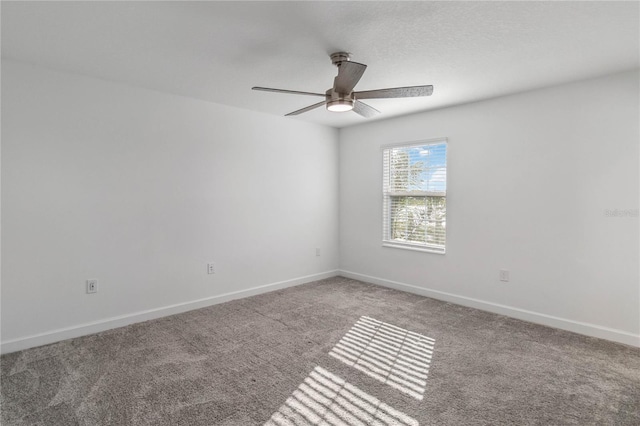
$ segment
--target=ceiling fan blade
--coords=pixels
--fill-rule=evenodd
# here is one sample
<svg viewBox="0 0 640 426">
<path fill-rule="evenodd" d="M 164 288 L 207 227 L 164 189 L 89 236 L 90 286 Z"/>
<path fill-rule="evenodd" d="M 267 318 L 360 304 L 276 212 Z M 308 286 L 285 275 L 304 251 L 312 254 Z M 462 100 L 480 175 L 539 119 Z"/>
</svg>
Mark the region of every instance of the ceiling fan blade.
<svg viewBox="0 0 640 426">
<path fill-rule="evenodd" d="M 362 76 L 367 66 L 359 63 L 348 61 L 342 61 L 338 68 L 338 74 L 334 80 L 334 90 L 341 94 L 349 94 L 351 92 Z"/>
<path fill-rule="evenodd" d="M 392 98 L 414 97 L 429 96 L 433 93 L 433 85 L 426 85 L 424 86 L 414 86 L 393 88 L 381 89 L 357 92 L 354 93 L 356 99 Z"/>
<path fill-rule="evenodd" d="M 313 92 L 294 91 L 290 90 L 278 89 L 262 87 L 259 87 L 255 86 L 257 87 L 252 87 L 252 90 L 264 91 L 280 93 L 291 94 L 306 95 L 317 96 L 326 97 L 326 94 L 315 93 Z"/>
<path fill-rule="evenodd" d="M 354 103 L 353 111 L 366 118 L 370 118 L 380 114 L 380 111 L 379 111 L 371 106 L 357 100 Z"/>
<path fill-rule="evenodd" d="M 286 116 L 298 115 L 305 112 L 309 111 L 324 105 L 326 104 L 326 100 L 321 102 L 317 103 L 301 109 L 292 112 L 285 115 Z"/>
</svg>

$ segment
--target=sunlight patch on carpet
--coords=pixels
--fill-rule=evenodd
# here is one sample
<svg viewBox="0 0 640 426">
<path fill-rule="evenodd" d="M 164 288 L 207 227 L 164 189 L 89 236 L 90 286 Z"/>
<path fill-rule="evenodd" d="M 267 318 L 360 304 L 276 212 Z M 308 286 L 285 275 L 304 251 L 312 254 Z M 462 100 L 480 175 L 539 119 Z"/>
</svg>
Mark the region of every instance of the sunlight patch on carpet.
<svg viewBox="0 0 640 426">
<path fill-rule="evenodd" d="M 419 400 L 423 399 L 429 367 L 432 358 L 435 340 L 425 336 L 363 315 L 334 347 L 329 354 L 335 358 L 394 388 Z"/>
<path fill-rule="evenodd" d="M 321 367 L 317 366 L 271 418 L 263 426 L 364 426 L 368 425 L 383 426 L 391 425 L 402 426 L 419 426 L 418 421 L 402 412 L 391 407 Z"/>
</svg>

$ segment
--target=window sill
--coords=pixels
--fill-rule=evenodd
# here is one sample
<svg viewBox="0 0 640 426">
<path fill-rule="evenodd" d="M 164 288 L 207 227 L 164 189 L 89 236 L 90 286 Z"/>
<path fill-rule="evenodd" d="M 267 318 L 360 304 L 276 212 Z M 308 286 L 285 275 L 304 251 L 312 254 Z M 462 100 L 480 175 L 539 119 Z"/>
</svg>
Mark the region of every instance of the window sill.
<svg viewBox="0 0 640 426">
<path fill-rule="evenodd" d="M 401 249 L 439 254 L 444 255 L 446 250 L 442 248 L 436 248 L 421 246 L 410 244 L 406 244 L 394 242 L 383 242 L 383 247 L 397 248 Z"/>
</svg>

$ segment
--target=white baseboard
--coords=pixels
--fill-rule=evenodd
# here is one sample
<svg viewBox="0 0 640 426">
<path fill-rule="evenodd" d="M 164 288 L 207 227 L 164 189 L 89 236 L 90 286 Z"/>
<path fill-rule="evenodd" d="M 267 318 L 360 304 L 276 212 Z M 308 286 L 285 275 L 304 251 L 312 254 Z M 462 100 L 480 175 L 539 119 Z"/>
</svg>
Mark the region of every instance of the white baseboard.
<svg viewBox="0 0 640 426">
<path fill-rule="evenodd" d="M 435 290 L 420 287 L 395 281 L 385 279 L 344 270 L 340 270 L 339 275 L 345 277 L 416 294 L 444 301 L 495 313 L 530 322 L 565 330 L 592 337 L 600 338 L 637 347 L 640 347 L 640 335 L 593 324 L 576 321 L 503 305 Z"/>
<path fill-rule="evenodd" d="M 269 292 L 276 290 L 303 284 L 339 275 L 337 269 L 320 273 L 264 285 L 196 300 L 148 310 L 78 325 L 2 342 L 0 346 L 0 353 L 8 353 L 95 333 L 157 318 L 168 316 L 233 300 Z"/>
</svg>

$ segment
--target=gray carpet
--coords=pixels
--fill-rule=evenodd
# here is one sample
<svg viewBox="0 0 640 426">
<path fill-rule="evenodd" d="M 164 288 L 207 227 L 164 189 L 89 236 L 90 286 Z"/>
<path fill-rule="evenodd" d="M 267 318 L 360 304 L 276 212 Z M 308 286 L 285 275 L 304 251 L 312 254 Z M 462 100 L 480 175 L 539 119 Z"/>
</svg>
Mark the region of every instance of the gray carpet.
<svg viewBox="0 0 640 426">
<path fill-rule="evenodd" d="M 1 417 L 3 425 L 308 425 L 480 425 L 513 424 L 640 425 L 640 350 L 389 289 L 338 277 L 28 350 L 1 356 Z"/>
</svg>

